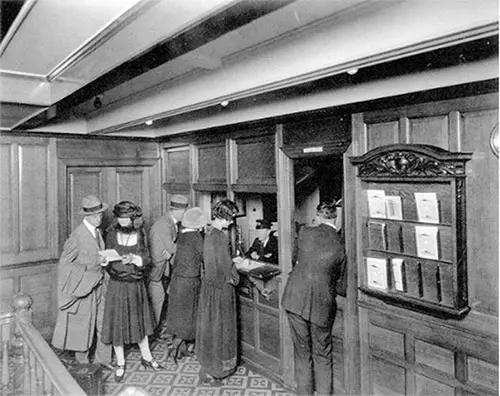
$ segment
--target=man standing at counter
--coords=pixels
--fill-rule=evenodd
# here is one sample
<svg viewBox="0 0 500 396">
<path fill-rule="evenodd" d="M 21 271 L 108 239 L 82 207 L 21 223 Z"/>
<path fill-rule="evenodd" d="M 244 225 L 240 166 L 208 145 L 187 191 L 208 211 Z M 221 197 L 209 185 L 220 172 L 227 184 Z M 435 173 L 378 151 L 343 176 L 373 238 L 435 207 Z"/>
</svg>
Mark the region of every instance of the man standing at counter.
<svg viewBox="0 0 500 396">
<path fill-rule="evenodd" d="M 302 395 L 313 395 L 315 389 L 317 395 L 333 395 L 333 369 L 331 332 L 336 312 L 336 284 L 342 273 L 346 261 L 345 250 L 334 224 L 337 216 L 335 203 L 321 203 L 317 208 L 316 222 L 318 227 L 303 227 L 299 233 L 297 247 L 297 259 L 289 278 L 283 294 L 282 305 L 288 316 L 294 348 L 295 378 L 298 384 L 297 394 Z"/>
<path fill-rule="evenodd" d="M 168 305 L 168 287 L 170 280 L 170 266 L 176 251 L 176 241 L 180 223 L 184 214 L 188 207 L 188 197 L 180 194 L 174 194 L 170 197 L 169 206 L 169 210 L 154 223 L 149 232 L 150 252 L 153 265 L 150 271 L 148 281 L 148 289 L 153 310 L 156 321 L 156 336 L 161 339 L 169 340 L 173 337 L 168 334 L 162 334 L 163 327 L 162 320 L 162 313 Z"/>
</svg>

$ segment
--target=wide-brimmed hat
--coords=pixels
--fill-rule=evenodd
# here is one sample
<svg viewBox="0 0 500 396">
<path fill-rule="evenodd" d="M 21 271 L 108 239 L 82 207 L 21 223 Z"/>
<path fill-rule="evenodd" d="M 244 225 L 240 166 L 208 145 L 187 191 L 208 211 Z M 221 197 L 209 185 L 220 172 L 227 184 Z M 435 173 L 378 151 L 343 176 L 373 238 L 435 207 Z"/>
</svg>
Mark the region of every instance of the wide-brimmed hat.
<svg viewBox="0 0 500 396">
<path fill-rule="evenodd" d="M 171 209 L 186 209 L 189 205 L 189 201 L 187 196 L 179 194 L 174 194 L 170 197 L 170 201 L 169 205 Z"/>
<path fill-rule="evenodd" d="M 181 222 L 183 227 L 194 229 L 198 229 L 204 227 L 207 223 L 207 217 L 200 207 L 194 207 L 187 210 L 184 214 Z"/>
<path fill-rule="evenodd" d="M 103 212 L 108 208 L 108 204 L 102 202 L 100 199 L 93 195 L 90 195 L 83 198 L 81 205 L 82 207 L 79 213 L 85 215 L 91 215 Z"/>
</svg>

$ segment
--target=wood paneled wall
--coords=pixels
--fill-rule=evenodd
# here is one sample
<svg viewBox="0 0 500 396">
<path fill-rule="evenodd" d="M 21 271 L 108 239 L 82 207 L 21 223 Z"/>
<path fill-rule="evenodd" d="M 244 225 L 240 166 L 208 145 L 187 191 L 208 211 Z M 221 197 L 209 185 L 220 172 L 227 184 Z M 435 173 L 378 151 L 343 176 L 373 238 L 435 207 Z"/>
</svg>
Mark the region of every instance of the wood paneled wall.
<svg viewBox="0 0 500 396">
<path fill-rule="evenodd" d="M 12 296 L 21 291 L 31 294 L 34 299 L 34 313 L 33 323 L 43 335 L 47 336 L 51 334 L 56 312 L 54 303 L 56 296 L 53 282 L 58 254 L 57 227 L 57 186 L 56 149 L 55 140 L 50 138 L 8 137 L 2 136 L 0 140 L 0 183 L 1 205 L 0 218 L 1 242 L 0 273 L 0 313 L 11 312 L 10 304 Z"/>
<path fill-rule="evenodd" d="M 55 321 L 57 306 L 57 264 L 61 249 L 69 233 L 83 220 L 79 214 L 81 199 L 87 194 L 95 194 L 111 205 L 126 198 L 143 206 L 147 225 L 161 213 L 159 188 L 160 174 L 158 145 L 154 143 L 91 139 L 61 139 L 30 136 L 1 136 L 0 141 L 0 190 L 2 207 L 0 224 L 2 242 L 0 268 L 0 312 L 11 312 L 10 302 L 13 295 L 21 291 L 33 296 L 34 324 L 46 338 L 50 338 Z"/>
<path fill-rule="evenodd" d="M 438 395 L 486 395 L 498 393 L 498 186 L 498 159 L 489 147 L 490 134 L 498 124 L 498 102 L 496 93 L 472 97 L 413 105 L 353 115 L 353 147 L 357 155 L 381 146 L 396 143 L 417 143 L 434 145 L 452 151 L 473 153 L 473 159 L 466 164 L 466 200 L 469 304 L 472 311 L 462 320 L 446 320 L 393 306 L 359 292 L 362 394 Z M 361 191 L 360 181 L 356 179 L 351 199 L 360 205 Z M 354 244 L 362 237 L 362 225 L 359 218 L 354 225 Z M 365 264 L 358 249 L 356 257 L 358 267 Z"/>
</svg>

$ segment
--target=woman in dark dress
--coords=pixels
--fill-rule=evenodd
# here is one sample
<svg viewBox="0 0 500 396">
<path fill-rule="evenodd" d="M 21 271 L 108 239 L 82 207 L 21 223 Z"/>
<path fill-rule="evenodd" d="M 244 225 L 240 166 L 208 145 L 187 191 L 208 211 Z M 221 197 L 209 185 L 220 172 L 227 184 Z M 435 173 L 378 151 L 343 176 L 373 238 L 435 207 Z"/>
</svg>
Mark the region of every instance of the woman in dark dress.
<svg viewBox="0 0 500 396">
<path fill-rule="evenodd" d="M 142 357 L 141 362 L 144 367 L 159 370 L 163 368 L 153 358 L 149 348 L 148 335 L 152 335 L 154 328 L 154 323 L 146 288 L 144 281 L 144 274 L 150 260 L 145 233 L 141 222 L 142 212 L 140 207 L 129 201 L 123 201 L 115 205 L 113 212 L 116 218 L 116 223 L 107 229 L 106 244 L 106 249 L 115 249 L 122 259 L 117 261 L 106 262 L 105 267 L 110 276 L 105 302 L 102 336 L 103 342 L 107 344 L 112 343 L 118 365 L 115 372 L 115 381 L 120 382 L 125 374 L 125 367 L 124 344 L 138 343 Z"/>
<path fill-rule="evenodd" d="M 182 219 L 182 226 L 177 241 L 177 249 L 172 268 L 172 276 L 170 284 L 169 298 L 166 325 L 167 333 L 176 335 L 168 355 L 173 354 L 175 363 L 179 357 L 180 347 L 186 340 L 189 353 L 195 340 L 198 309 L 198 301 L 200 290 L 200 275 L 203 262 L 203 238 L 201 230 L 206 226 L 207 217 L 199 207 L 193 207 L 185 212 Z"/>
<path fill-rule="evenodd" d="M 239 277 L 230 255 L 228 236 L 222 231 L 231 224 L 238 211 L 236 204 L 227 198 L 218 202 L 213 209 L 213 215 L 212 226 L 205 236 L 204 245 L 204 270 L 202 274 L 196 337 L 196 355 L 201 365 L 200 382 L 219 385 L 222 379 L 235 371 L 237 363 L 237 319 L 235 286 L 239 283 Z"/>
</svg>

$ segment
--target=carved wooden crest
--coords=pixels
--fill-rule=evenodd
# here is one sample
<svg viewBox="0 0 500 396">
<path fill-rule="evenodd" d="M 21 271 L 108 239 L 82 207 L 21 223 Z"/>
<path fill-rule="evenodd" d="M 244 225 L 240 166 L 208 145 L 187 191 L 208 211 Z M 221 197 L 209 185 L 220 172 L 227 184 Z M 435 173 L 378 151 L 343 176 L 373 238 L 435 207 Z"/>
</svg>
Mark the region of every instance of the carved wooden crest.
<svg viewBox="0 0 500 396">
<path fill-rule="evenodd" d="M 389 176 L 398 177 L 441 177 L 452 176 L 456 177 L 465 175 L 465 162 L 470 159 L 470 155 L 461 153 L 451 153 L 437 147 L 422 145 L 394 145 L 377 148 L 360 157 L 352 157 L 351 162 L 359 166 L 358 177 L 385 177 Z"/>
</svg>

